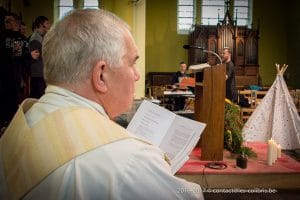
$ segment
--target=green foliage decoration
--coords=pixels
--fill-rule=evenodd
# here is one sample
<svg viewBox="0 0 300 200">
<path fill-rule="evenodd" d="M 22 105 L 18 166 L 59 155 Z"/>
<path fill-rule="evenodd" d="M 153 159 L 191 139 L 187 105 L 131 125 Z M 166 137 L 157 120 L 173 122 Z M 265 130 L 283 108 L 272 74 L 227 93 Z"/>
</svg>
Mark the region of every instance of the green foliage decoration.
<svg viewBox="0 0 300 200">
<path fill-rule="evenodd" d="M 224 134 L 224 148 L 231 152 L 231 153 L 238 154 L 242 154 L 246 155 L 250 157 L 255 157 L 257 156 L 255 152 L 249 147 L 245 146 L 243 146 L 243 142 L 242 129 L 244 125 L 243 121 L 241 120 L 240 113 L 240 107 L 227 99 L 226 98 L 225 105 L 225 113 Z"/>
</svg>

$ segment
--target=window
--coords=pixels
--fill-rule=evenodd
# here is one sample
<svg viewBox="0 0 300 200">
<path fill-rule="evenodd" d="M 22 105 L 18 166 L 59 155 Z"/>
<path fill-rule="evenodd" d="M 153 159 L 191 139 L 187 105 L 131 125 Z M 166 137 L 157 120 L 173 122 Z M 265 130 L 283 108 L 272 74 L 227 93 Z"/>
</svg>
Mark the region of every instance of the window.
<svg viewBox="0 0 300 200">
<path fill-rule="evenodd" d="M 202 15 L 201 19 L 201 23 L 205 25 L 217 25 L 219 22 L 219 20 L 223 20 L 225 13 L 225 4 L 224 0 L 202 0 L 202 9 L 201 13 Z"/>
<path fill-rule="evenodd" d="M 70 11 L 73 10 L 73 0 L 60 0 L 59 3 L 59 19 L 60 19 L 66 14 Z"/>
<path fill-rule="evenodd" d="M 202 0 L 201 23 L 205 25 L 217 25 L 219 22 L 219 20 L 223 20 L 226 10 L 226 2 L 230 5 L 228 1 L 224 0 Z M 234 16 L 231 16 L 233 20 L 237 20 L 237 25 L 246 25 L 250 26 L 252 19 L 252 4 L 253 0 L 233 0 L 234 4 Z"/>
<path fill-rule="evenodd" d="M 195 22 L 195 1 L 193 0 L 178 0 L 177 9 L 177 33 L 180 34 L 188 34 Z"/>
<path fill-rule="evenodd" d="M 252 15 L 252 11 L 251 13 L 252 7 L 252 0 L 235 0 L 234 3 L 234 17 L 237 22 L 237 25 L 245 25 L 250 26 L 252 22 L 251 23 Z"/>
<path fill-rule="evenodd" d="M 96 9 L 94 8 L 98 9 L 98 7 L 99 9 L 98 0 L 85 0 L 84 3 L 84 8 L 93 8 Z"/>
<path fill-rule="evenodd" d="M 65 14 L 66 14 L 70 11 L 74 9 L 74 7 L 73 0 L 58 0 L 58 6 L 59 13 L 58 15 L 60 20 Z M 84 0 L 83 3 L 83 8 L 99 8 L 99 0 Z M 79 0 L 78 1 L 79 3 Z"/>
</svg>

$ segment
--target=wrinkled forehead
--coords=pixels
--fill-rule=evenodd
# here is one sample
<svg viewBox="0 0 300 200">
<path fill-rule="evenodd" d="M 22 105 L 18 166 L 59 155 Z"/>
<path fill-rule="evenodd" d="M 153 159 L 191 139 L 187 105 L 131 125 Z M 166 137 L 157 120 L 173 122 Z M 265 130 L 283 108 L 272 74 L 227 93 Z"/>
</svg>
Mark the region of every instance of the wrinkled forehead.
<svg viewBox="0 0 300 200">
<path fill-rule="evenodd" d="M 138 54 L 138 48 L 133 37 L 130 32 L 131 31 L 126 30 L 124 36 L 123 35 L 124 39 L 124 47 L 125 49 L 123 50 L 130 52 L 131 54 Z M 125 56 L 125 51 L 124 54 Z M 136 55 L 132 55 L 134 56 Z"/>
</svg>

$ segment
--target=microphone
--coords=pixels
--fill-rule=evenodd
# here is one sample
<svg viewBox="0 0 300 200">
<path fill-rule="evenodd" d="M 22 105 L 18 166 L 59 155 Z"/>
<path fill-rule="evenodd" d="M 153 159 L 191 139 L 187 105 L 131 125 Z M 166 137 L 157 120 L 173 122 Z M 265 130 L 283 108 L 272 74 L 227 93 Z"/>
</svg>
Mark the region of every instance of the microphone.
<svg viewBox="0 0 300 200">
<path fill-rule="evenodd" d="M 193 71 L 194 72 L 199 72 L 203 71 L 203 69 L 211 67 L 208 63 L 203 63 L 201 64 L 193 65 L 189 66 L 189 70 Z"/>
<path fill-rule="evenodd" d="M 199 46 L 189 45 L 183 45 L 183 48 L 186 49 L 199 49 L 204 50 L 204 48 Z"/>
</svg>

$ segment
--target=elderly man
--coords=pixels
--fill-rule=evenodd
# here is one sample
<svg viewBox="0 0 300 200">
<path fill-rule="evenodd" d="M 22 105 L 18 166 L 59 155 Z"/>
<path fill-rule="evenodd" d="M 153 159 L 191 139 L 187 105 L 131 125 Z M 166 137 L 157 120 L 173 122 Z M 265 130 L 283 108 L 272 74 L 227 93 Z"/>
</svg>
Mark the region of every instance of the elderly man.
<svg viewBox="0 0 300 200">
<path fill-rule="evenodd" d="M 163 153 L 159 148 L 134 137 L 124 129 L 111 120 L 129 109 L 133 101 L 135 81 L 140 78 L 135 65 L 138 55 L 138 51 L 127 25 L 113 14 L 102 10 L 77 10 L 68 15 L 48 32 L 43 41 L 43 55 L 45 66 L 45 78 L 48 85 L 46 92 L 39 100 L 26 100 L 21 106 L 0 142 L 1 153 L 0 155 L 2 176 L 1 185 L 2 198 L 47 199 L 202 199 L 203 195 L 199 185 L 178 178 L 172 175 L 170 167 Z"/>
</svg>

